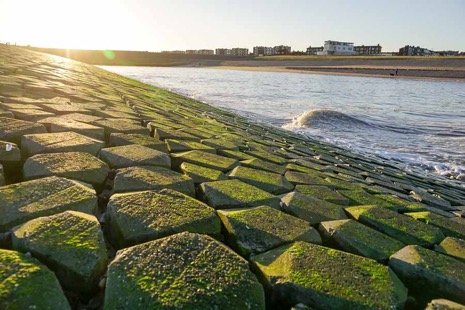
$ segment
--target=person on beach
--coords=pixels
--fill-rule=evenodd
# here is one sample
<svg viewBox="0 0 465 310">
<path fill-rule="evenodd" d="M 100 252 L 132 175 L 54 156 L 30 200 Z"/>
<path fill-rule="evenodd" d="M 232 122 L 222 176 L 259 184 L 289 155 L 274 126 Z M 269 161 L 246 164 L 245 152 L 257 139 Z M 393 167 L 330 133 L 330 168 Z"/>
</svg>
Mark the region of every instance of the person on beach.
<svg viewBox="0 0 465 310">
<path fill-rule="evenodd" d="M 399 71 L 398 67 L 397 69 L 396 67 L 395 73 L 396 77 L 398 75 Z"/>
</svg>

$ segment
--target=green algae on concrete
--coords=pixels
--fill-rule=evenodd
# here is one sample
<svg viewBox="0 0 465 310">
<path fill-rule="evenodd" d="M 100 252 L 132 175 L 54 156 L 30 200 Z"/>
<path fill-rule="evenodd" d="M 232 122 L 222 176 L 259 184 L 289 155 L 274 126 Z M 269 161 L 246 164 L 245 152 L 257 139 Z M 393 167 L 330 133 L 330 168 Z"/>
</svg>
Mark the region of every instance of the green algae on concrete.
<svg viewBox="0 0 465 310">
<path fill-rule="evenodd" d="M 456 302 L 465 303 L 465 272 L 465 263 L 445 255 L 421 247 L 416 245 L 410 245 L 405 247 L 391 256 L 389 261 L 389 265 L 409 289 L 409 293 L 415 297 L 420 307 L 424 307 L 429 300 L 436 298 L 446 298 Z"/>
<path fill-rule="evenodd" d="M 426 310 L 465 310 L 465 305 L 460 304 L 446 299 L 434 299 L 429 303 L 425 309 Z"/>
<path fill-rule="evenodd" d="M 155 124 L 151 123 L 149 123 L 147 127 L 150 129 L 151 135 L 159 140 L 165 141 L 165 139 L 169 139 L 184 140 L 200 142 L 201 139 L 198 137 L 182 131 L 176 130 L 170 130 L 166 128 L 162 129 L 161 128 L 157 128 Z"/>
<path fill-rule="evenodd" d="M 410 213 L 405 213 L 405 215 L 409 216 L 415 219 L 425 223 L 439 228 L 443 232 L 445 236 L 447 236 L 464 239 L 465 241 L 465 225 L 461 223 L 452 220 L 452 219 L 441 216 L 434 213 L 428 212 L 412 212 Z"/>
<path fill-rule="evenodd" d="M 3 166 L 0 162 L 0 186 L 4 186 L 5 185 L 5 181 L 4 170 Z"/>
<path fill-rule="evenodd" d="M 395 202 L 386 200 L 370 194 L 360 188 L 356 190 L 337 190 L 340 194 L 349 199 L 351 205 L 376 205 L 390 208 L 396 210 L 402 206 L 407 204 L 405 203 L 399 205 L 400 202 Z"/>
<path fill-rule="evenodd" d="M 343 196 L 337 192 L 325 186 L 312 185 L 308 185 L 300 184 L 301 185 L 296 185 L 295 190 L 305 195 L 335 204 L 343 206 L 349 205 L 349 199 Z"/>
<path fill-rule="evenodd" d="M 13 184 L 6 186 L 0 188 L 0 228 L 0 232 L 4 232 L 17 225 L 38 217 L 51 215 L 68 210 L 73 210 L 91 214 L 95 214 L 97 207 L 97 198 L 94 190 L 75 181 L 53 176 L 36 180 Z"/>
<path fill-rule="evenodd" d="M 186 231 L 216 236 L 220 236 L 221 226 L 220 221 L 214 209 L 199 201 L 179 192 L 167 189 L 159 191 L 148 191 L 120 194 L 116 194 L 111 197 L 107 209 L 107 220 L 112 242 L 118 249 L 165 237 L 174 234 Z"/>
<path fill-rule="evenodd" d="M 437 246 L 435 247 L 435 251 L 448 255 L 457 259 L 465 263 L 465 240 L 460 239 L 451 237 L 447 237 Z"/>
<path fill-rule="evenodd" d="M 441 230 L 437 228 L 415 220 L 410 217 L 403 215 L 382 207 L 374 206 L 357 206 L 344 209 L 353 218 L 362 223 L 378 230 L 407 245 L 414 244 L 424 246 L 432 246 L 442 241 L 445 237 Z"/>
<path fill-rule="evenodd" d="M 114 189 L 115 193 L 151 190 L 160 190 L 166 188 L 178 191 L 193 197 L 195 193 L 194 183 L 190 177 L 184 175 L 165 168 L 152 166 L 140 166 L 138 167 L 131 167 L 118 169 L 114 180 Z"/>
<path fill-rule="evenodd" d="M 170 168 L 171 164 L 170 158 L 168 154 L 156 150 L 140 145 L 127 145 L 123 146 L 119 146 L 101 149 L 100 158 L 104 161 L 108 163 L 111 168 L 122 168 L 134 166 L 145 166 L 149 165 Z"/>
<path fill-rule="evenodd" d="M 104 129 L 93 125 L 89 124 L 68 119 L 60 119 L 50 124 L 50 133 L 63 132 L 72 131 L 94 139 L 99 140 L 104 140 Z"/>
<path fill-rule="evenodd" d="M 111 133 L 109 140 L 110 146 L 120 146 L 136 144 L 140 145 L 157 150 L 161 152 L 168 153 L 168 149 L 167 148 L 166 143 L 149 136 L 141 134 L 133 134 L 115 133 Z"/>
<path fill-rule="evenodd" d="M 21 253 L 14 251 L 0 249 L 0 309 L 42 309 L 46 310 L 61 309 L 71 309 L 71 308 L 54 273 L 37 260 Z"/>
<path fill-rule="evenodd" d="M 205 145 L 209 146 L 218 150 L 233 150 L 237 151 L 239 150 L 239 146 L 229 140 L 225 138 L 211 138 L 209 139 L 205 139 L 201 140 L 201 143 Z"/>
<path fill-rule="evenodd" d="M 20 120 L 29 121 L 33 122 L 41 118 L 50 117 L 52 117 L 56 115 L 53 113 L 47 112 L 37 108 L 34 109 L 11 109 L 8 111 L 12 112 L 15 118 Z"/>
<path fill-rule="evenodd" d="M 216 149 L 207 145 L 203 144 L 199 142 L 186 140 L 166 139 L 165 138 L 165 142 L 170 153 L 186 152 L 187 151 L 198 150 L 209 153 L 216 154 Z"/>
<path fill-rule="evenodd" d="M 293 190 L 294 186 L 288 181 L 280 174 L 260 170 L 239 166 L 228 173 L 228 177 L 232 179 L 237 179 L 273 194 L 282 194 Z"/>
<path fill-rule="evenodd" d="M 276 173 L 283 175 L 287 172 L 288 169 L 286 167 L 268 162 L 257 158 L 253 159 L 245 160 L 241 161 L 241 166 L 247 167 L 266 171 Z"/>
<path fill-rule="evenodd" d="M 251 151 L 244 151 L 248 154 L 260 159 L 279 165 L 283 165 L 287 163 L 287 159 L 284 158 L 280 156 L 276 155 L 269 151 L 255 150 Z"/>
<path fill-rule="evenodd" d="M 252 208 L 217 211 L 221 219 L 226 230 L 228 243 L 236 252 L 245 257 L 249 257 L 249 255 L 261 253 L 272 249 L 281 245 L 295 241 L 303 241 L 321 244 L 321 238 L 317 232 L 308 222 L 304 221 L 280 211 L 266 206 L 261 206 Z"/>
<path fill-rule="evenodd" d="M 12 229 L 12 248 L 21 252 L 30 252 L 54 271 L 64 288 L 86 294 L 96 291 L 99 279 L 106 270 L 108 259 L 103 234 L 98 221 L 95 216 L 73 211 L 65 211 L 65 212 L 46 217 L 41 217 L 27 222 Z"/>
<path fill-rule="evenodd" d="M 195 184 L 199 184 L 201 183 L 214 181 L 227 180 L 227 176 L 221 171 L 208 168 L 185 162 L 181 164 L 180 168 L 183 173 L 192 179 Z"/>
<path fill-rule="evenodd" d="M 347 218 L 342 207 L 339 206 L 326 201 L 320 200 L 316 198 L 308 196 L 299 192 L 291 192 L 281 196 L 281 200 L 286 205 L 282 208 L 285 212 L 297 217 L 308 222 L 313 225 L 315 225 L 323 221 L 343 219 Z"/>
<path fill-rule="evenodd" d="M 210 206 L 216 209 L 225 209 L 238 208 L 253 207 L 265 205 L 278 209 L 280 208 L 280 200 L 278 197 L 271 194 L 258 188 L 238 180 L 226 180 L 224 181 L 208 182 L 200 184 L 198 191 L 200 198 Z"/>
<path fill-rule="evenodd" d="M 394 273 L 387 267 L 373 260 L 306 242 L 296 242 L 252 257 L 252 261 L 261 274 L 261 279 L 266 288 L 271 289 L 273 304 L 282 304 L 286 309 L 300 302 L 314 309 L 402 309 L 407 297 L 407 290 Z"/>
<path fill-rule="evenodd" d="M 111 133 L 115 133 L 138 134 L 142 134 L 149 135 L 149 131 L 145 128 L 137 124 L 127 121 L 115 119 L 102 119 L 91 122 L 93 123 L 90 124 L 100 127 L 104 128 L 104 133 L 106 141 L 108 141 Z"/>
<path fill-rule="evenodd" d="M 171 160 L 173 169 L 179 170 L 181 164 L 184 162 L 190 163 L 224 172 L 228 171 L 234 168 L 240 164 L 237 160 L 218 155 L 196 150 L 192 151 L 187 151 L 189 152 L 171 154 Z"/>
<path fill-rule="evenodd" d="M 110 169 L 106 163 L 87 153 L 81 152 L 66 152 L 62 153 L 42 154 L 35 155 L 27 159 L 23 167 L 23 175 L 26 180 L 36 179 L 53 175 L 81 181 L 85 183 L 92 184 L 97 190 L 101 190 Z"/>
<path fill-rule="evenodd" d="M 223 150 L 219 149 L 218 152 L 219 155 L 234 159 L 241 160 L 239 161 L 246 160 L 254 159 L 256 158 L 252 156 L 245 153 L 241 151 L 231 150 Z"/>
<path fill-rule="evenodd" d="M 115 309 L 198 309 L 212 310 L 216 309 L 233 310 L 265 309 L 264 291 L 254 275 L 249 269 L 247 261 L 222 244 L 207 236 L 185 232 L 118 251 L 115 260 L 109 265 L 104 306 L 104 310 Z"/>
<path fill-rule="evenodd" d="M 37 154 L 42 153 L 74 152 L 85 152 L 90 154 L 96 156 L 104 146 L 104 142 L 99 140 L 93 139 L 74 132 L 61 132 L 59 133 L 31 134 L 22 136 L 21 141 L 21 149 L 27 157 Z"/>
<path fill-rule="evenodd" d="M 294 171 L 289 171 L 285 173 L 285 175 L 286 179 L 290 182 L 295 185 L 301 184 L 314 185 L 318 185 L 323 186 L 328 185 L 326 181 L 322 178 L 323 175 L 318 172 L 315 172 L 311 174 L 307 173 L 303 173 Z"/>
<path fill-rule="evenodd" d="M 31 122 L 23 121 L 11 118 L 0 117 L 0 140 L 14 143 L 20 145 L 22 136 L 28 134 L 32 134 L 47 133 L 46 128 L 41 124 Z"/>
<path fill-rule="evenodd" d="M 391 255 L 405 246 L 402 243 L 386 235 L 353 220 L 348 219 L 346 220 L 341 220 L 321 222 L 318 229 L 324 240 L 328 241 L 333 244 L 336 244 L 338 248 L 351 253 L 369 258 L 374 259 L 380 262 L 387 262 Z"/>
<path fill-rule="evenodd" d="M 391 195 L 381 194 L 383 195 L 373 195 L 377 198 L 379 198 L 386 201 L 392 205 L 387 205 L 383 204 L 382 206 L 392 210 L 400 213 L 426 211 L 425 205 L 407 200 L 399 198 L 395 196 Z"/>
</svg>

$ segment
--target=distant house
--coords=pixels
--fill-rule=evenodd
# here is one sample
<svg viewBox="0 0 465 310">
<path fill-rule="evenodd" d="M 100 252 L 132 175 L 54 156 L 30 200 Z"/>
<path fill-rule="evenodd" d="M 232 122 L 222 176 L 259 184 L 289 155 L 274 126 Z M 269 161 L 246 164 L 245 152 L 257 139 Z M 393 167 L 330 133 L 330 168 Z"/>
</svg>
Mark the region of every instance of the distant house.
<svg viewBox="0 0 465 310">
<path fill-rule="evenodd" d="M 307 48 L 306 53 L 308 55 L 317 55 L 318 52 L 322 52 L 324 48 L 323 46 L 319 47 L 311 47 L 311 46 Z"/>
<path fill-rule="evenodd" d="M 215 50 L 215 54 L 218 55 L 231 55 L 231 49 L 223 48 L 218 48 Z"/>
<path fill-rule="evenodd" d="M 269 56 L 274 55 L 274 48 L 272 47 L 259 46 L 255 46 L 253 49 L 253 54 L 256 56 Z"/>
<path fill-rule="evenodd" d="M 208 49 L 200 49 L 199 51 L 198 49 L 198 54 L 205 55 L 214 55 L 214 50 Z"/>
<path fill-rule="evenodd" d="M 354 47 L 352 42 L 347 42 L 333 41 L 329 40 L 324 42 L 324 46 L 323 51 L 317 52 L 317 55 L 355 55 Z"/>
<path fill-rule="evenodd" d="M 432 56 L 434 52 L 428 49 L 417 46 L 418 47 L 412 46 L 407 45 L 399 49 L 399 56 Z"/>
<path fill-rule="evenodd" d="M 248 56 L 249 51 L 248 48 L 232 48 L 231 51 L 231 55 L 234 56 Z"/>
<path fill-rule="evenodd" d="M 198 54 L 198 50 L 186 50 L 186 52 L 184 53 L 189 54 Z"/>
<path fill-rule="evenodd" d="M 272 49 L 274 49 L 274 54 L 277 55 L 290 55 L 291 53 L 291 47 L 289 46 L 279 45 L 281 46 L 276 46 Z"/>
<path fill-rule="evenodd" d="M 161 51 L 161 53 L 168 54 L 186 54 L 186 51 L 176 50 L 172 50 L 174 51 Z"/>
<path fill-rule="evenodd" d="M 354 50 L 357 54 L 362 55 L 377 55 L 381 53 L 382 48 L 378 43 L 377 45 L 369 46 L 362 45 L 360 46 L 354 46 Z"/>
</svg>

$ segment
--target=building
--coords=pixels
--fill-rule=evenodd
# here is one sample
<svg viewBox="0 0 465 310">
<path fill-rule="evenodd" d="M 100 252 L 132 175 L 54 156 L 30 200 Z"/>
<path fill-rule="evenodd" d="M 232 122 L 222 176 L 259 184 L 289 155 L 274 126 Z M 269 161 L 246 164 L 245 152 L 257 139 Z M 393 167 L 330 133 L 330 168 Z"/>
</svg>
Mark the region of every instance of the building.
<svg viewBox="0 0 465 310">
<path fill-rule="evenodd" d="M 199 51 L 198 49 L 198 54 L 205 55 L 214 55 L 215 51 L 214 53 L 214 50 L 208 49 L 200 49 Z"/>
<path fill-rule="evenodd" d="M 407 45 L 399 49 L 399 56 L 431 56 L 433 55 L 433 51 L 430 50 L 425 48 L 422 48 L 418 46 L 416 47 Z"/>
<path fill-rule="evenodd" d="M 253 48 L 253 54 L 256 56 L 269 56 L 274 55 L 274 49 L 273 47 L 257 46 Z"/>
<path fill-rule="evenodd" d="M 186 50 L 185 53 L 188 54 L 198 54 L 198 50 Z"/>
<path fill-rule="evenodd" d="M 186 51 L 176 50 L 172 50 L 174 51 L 161 51 L 161 53 L 168 54 L 186 54 Z"/>
<path fill-rule="evenodd" d="M 317 55 L 355 55 L 354 47 L 352 42 L 347 42 L 333 41 L 329 40 L 324 42 L 324 46 L 323 51 L 317 52 Z"/>
<path fill-rule="evenodd" d="M 289 46 L 279 45 L 281 46 L 276 46 L 272 49 L 274 49 L 274 54 L 277 55 L 290 55 L 291 53 L 291 47 Z"/>
<path fill-rule="evenodd" d="M 231 55 L 234 56 L 248 56 L 249 50 L 246 48 L 232 48 L 231 51 Z"/>
<path fill-rule="evenodd" d="M 318 52 L 322 52 L 324 48 L 323 46 L 319 47 L 311 47 L 311 46 L 307 48 L 306 53 L 308 55 L 317 55 Z"/>
<path fill-rule="evenodd" d="M 223 48 L 218 48 L 215 50 L 215 54 L 218 55 L 231 55 L 231 49 Z"/>
<path fill-rule="evenodd" d="M 377 45 L 369 46 L 362 45 L 360 46 L 354 46 L 354 50 L 357 54 L 362 55 L 376 55 L 381 53 L 382 48 L 378 43 Z"/>
<path fill-rule="evenodd" d="M 450 51 L 435 51 L 433 52 L 433 56 L 459 56 L 459 51 L 452 51 L 448 50 Z"/>
</svg>

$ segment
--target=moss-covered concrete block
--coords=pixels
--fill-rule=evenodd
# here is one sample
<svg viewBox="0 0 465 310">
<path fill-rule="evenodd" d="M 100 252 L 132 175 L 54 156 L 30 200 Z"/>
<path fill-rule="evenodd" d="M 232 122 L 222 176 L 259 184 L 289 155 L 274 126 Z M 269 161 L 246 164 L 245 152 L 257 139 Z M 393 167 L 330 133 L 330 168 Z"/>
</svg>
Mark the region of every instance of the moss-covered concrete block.
<svg viewBox="0 0 465 310">
<path fill-rule="evenodd" d="M 61 119 L 61 120 L 54 122 L 50 124 L 50 131 L 51 133 L 72 131 L 91 138 L 98 140 L 104 140 L 104 129 L 93 125 L 89 124 L 68 119 Z"/>
<path fill-rule="evenodd" d="M 223 138 L 213 138 L 209 139 L 205 139 L 201 140 L 201 143 L 205 145 L 209 146 L 218 150 L 233 150 L 238 151 L 239 147 L 236 143 L 232 142 L 227 139 Z"/>
<path fill-rule="evenodd" d="M 465 263 L 465 240 L 460 239 L 451 237 L 447 237 L 437 246 L 435 247 L 435 251 L 448 255 L 457 259 L 460 260 Z"/>
<path fill-rule="evenodd" d="M 154 126 L 157 126 L 150 123 L 149 122 L 148 128 L 149 128 L 151 132 L 151 136 L 152 136 L 160 140 L 164 141 L 167 139 L 185 140 L 192 141 L 200 142 L 201 139 L 198 137 L 182 131 L 176 130 L 172 130 L 165 128 L 158 128 Z"/>
<path fill-rule="evenodd" d="M 256 158 L 252 156 L 245 153 L 241 151 L 231 150 L 222 150 L 220 149 L 217 151 L 219 155 L 230 158 L 240 160 L 240 161 L 245 160 L 254 159 Z"/>
<path fill-rule="evenodd" d="M 86 114 L 91 114 L 91 111 L 89 110 L 73 104 L 42 104 L 41 107 L 46 111 L 59 115 L 75 113 Z"/>
<path fill-rule="evenodd" d="M 1 141 L 0 142 L 0 163 L 5 165 L 6 166 L 14 166 L 19 164 L 21 160 L 21 155 L 20 150 L 16 144 L 11 142 Z"/>
<path fill-rule="evenodd" d="M 56 115 L 53 113 L 47 112 L 40 109 L 36 107 L 35 109 L 11 109 L 8 111 L 12 112 L 15 118 L 21 120 L 28 121 L 32 121 L 32 122 L 38 119 L 48 117 L 53 117 Z"/>
<path fill-rule="evenodd" d="M 165 153 L 169 153 L 166 144 L 164 142 L 143 134 L 133 134 L 115 133 L 111 133 L 109 140 L 110 146 L 120 146 L 136 144 L 140 145 L 160 151 Z"/>
<path fill-rule="evenodd" d="M 189 152 L 171 154 L 172 168 L 179 170 L 181 164 L 184 162 L 190 163 L 224 172 L 231 170 L 240 164 L 237 160 L 218 155 L 196 150 L 192 151 L 187 151 Z"/>
<path fill-rule="evenodd" d="M 407 289 L 389 268 L 373 260 L 306 242 L 296 242 L 252 257 L 252 261 L 261 273 L 262 283 L 272 291 L 272 301 L 276 304 L 280 304 L 287 308 L 299 303 L 302 303 L 314 309 L 402 309 L 407 297 Z"/>
<path fill-rule="evenodd" d="M 0 140 L 14 143 L 20 145 L 21 141 L 21 137 L 24 135 L 31 134 L 48 133 L 44 125 L 31 122 L 24 121 L 11 118 L 0 117 Z"/>
<path fill-rule="evenodd" d="M 17 225 L 38 217 L 51 215 L 69 210 L 73 210 L 91 214 L 96 213 L 97 203 L 97 198 L 94 190 L 75 181 L 55 176 L 0 187 L 0 225 L 0 232 L 4 232 Z"/>
<path fill-rule="evenodd" d="M 295 185 L 303 184 L 310 185 L 318 185 L 323 186 L 327 185 L 327 183 L 318 172 L 312 173 L 312 174 L 293 171 L 287 171 L 284 176 L 290 182 Z"/>
<path fill-rule="evenodd" d="M 428 303 L 428 304 L 425 310 L 465 310 L 465 305 L 450 301 L 451 300 L 441 299 L 435 299 Z"/>
<path fill-rule="evenodd" d="M 241 161 L 241 166 L 247 167 L 266 171 L 276 173 L 283 175 L 287 172 L 288 169 L 286 167 L 268 162 L 257 158 L 253 159 L 245 160 Z"/>
<path fill-rule="evenodd" d="M 185 162 L 181 164 L 180 168 L 183 173 L 192 179 L 195 184 L 200 184 L 200 183 L 216 181 L 224 180 L 228 179 L 226 175 L 221 171 Z"/>
<path fill-rule="evenodd" d="M 228 173 L 228 177 L 232 179 L 237 179 L 273 194 L 282 194 L 293 190 L 294 186 L 281 175 L 276 173 L 269 172 L 245 167 L 239 166 Z"/>
<path fill-rule="evenodd" d="M 374 195 L 368 193 L 360 188 L 356 190 L 337 190 L 340 194 L 349 199 L 351 205 L 375 205 L 387 207 L 391 209 L 396 210 L 406 203 L 403 203 L 402 205 L 382 199 Z"/>
<path fill-rule="evenodd" d="M 346 208 L 345 211 L 352 217 L 363 224 L 367 225 L 374 228 L 407 245 L 414 244 L 424 246 L 432 246 L 442 241 L 445 237 L 441 230 L 437 228 L 415 220 L 408 216 L 399 214 L 386 208 L 375 206 L 358 206 Z"/>
<path fill-rule="evenodd" d="M 121 168 L 135 166 L 146 166 L 148 165 L 169 168 L 171 167 L 171 163 L 169 155 L 165 153 L 140 145 L 124 145 L 126 146 L 111 147 L 102 149 L 100 153 L 100 158 L 107 163 L 108 163 L 111 168 Z"/>
<path fill-rule="evenodd" d="M 24 135 L 21 139 L 21 149 L 27 157 L 37 154 L 44 153 L 73 152 L 85 152 L 90 154 L 96 156 L 104 146 L 104 142 L 87 137 L 74 132 L 61 132 L 59 133 L 52 133 L 38 134 Z"/>
<path fill-rule="evenodd" d="M 197 150 L 208 153 L 216 154 L 216 149 L 210 146 L 203 144 L 199 142 L 186 140 L 166 139 L 165 138 L 165 142 L 170 153 L 176 153 Z"/>
<path fill-rule="evenodd" d="M 71 308 L 54 273 L 37 260 L 26 255 L 15 251 L 0 249 L 0 309 L 45 309 L 49 310 L 58 309 L 71 309 Z"/>
<path fill-rule="evenodd" d="M 6 182 L 5 183 L 4 169 L 2 164 L 0 164 L 0 186 L 4 186 Z"/>
<path fill-rule="evenodd" d="M 296 185 L 295 190 L 303 194 L 338 205 L 345 206 L 349 205 L 350 200 L 340 194 L 336 191 L 330 188 L 325 186 L 309 185 L 304 185 Z"/>
<path fill-rule="evenodd" d="M 285 212 L 304 220 L 314 225 L 324 221 L 343 219 L 347 218 L 343 209 L 339 206 L 326 201 L 320 200 L 303 194 L 299 192 L 291 192 L 281 196 L 281 200 L 286 205 L 282 208 Z"/>
<path fill-rule="evenodd" d="M 190 196 L 195 196 L 195 191 L 194 184 L 191 178 L 184 175 L 165 168 L 152 166 L 141 166 L 139 167 L 133 167 L 118 169 L 114 181 L 114 192 L 119 193 L 136 191 L 155 190 L 159 190 L 166 188 L 178 191 Z"/>
<path fill-rule="evenodd" d="M 199 201 L 179 192 L 167 189 L 159 191 L 148 191 L 120 194 L 116 194 L 111 197 L 107 209 L 107 215 L 109 231 L 112 238 L 112 242 L 118 249 L 165 237 L 174 234 L 186 231 L 194 233 L 208 234 L 214 236 L 219 236 L 221 232 L 221 225 L 214 209 Z"/>
<path fill-rule="evenodd" d="M 264 294 L 263 288 L 248 268 L 248 262 L 220 243 L 207 236 L 185 232 L 118 251 L 115 260 L 109 265 L 104 306 L 104 309 L 217 309 L 234 310 L 265 309 Z"/>
<path fill-rule="evenodd" d="M 102 189 L 104 183 L 110 169 L 106 163 L 87 153 L 81 152 L 65 152 L 63 153 L 41 154 L 35 155 L 27 159 L 23 167 L 23 175 L 26 180 L 35 179 L 50 176 L 58 176 L 76 180 L 91 184 L 98 190 Z"/>
<path fill-rule="evenodd" d="M 226 230 L 228 243 L 235 251 L 245 257 L 249 257 L 249 255 L 261 253 L 272 249 L 281 245 L 295 241 L 304 241 L 314 243 L 321 244 L 321 237 L 317 232 L 308 222 L 304 221 L 280 211 L 266 206 L 245 209 L 223 210 L 218 211 L 218 214 L 221 219 Z"/>
<path fill-rule="evenodd" d="M 108 259 L 103 234 L 98 221 L 93 215 L 72 211 L 65 212 L 46 217 L 41 217 L 27 222 L 12 229 L 12 248 L 21 252 L 30 252 L 55 272 L 60 282 L 66 289 L 81 293 L 85 295 L 96 291 L 99 279 L 106 270 Z"/>
<path fill-rule="evenodd" d="M 380 262 L 387 262 L 391 255 L 404 247 L 404 244 L 386 235 L 353 220 L 348 219 L 346 220 L 341 220 L 321 222 L 318 229 L 324 240 L 326 240 L 333 244 L 335 244 L 342 250 L 366 257 L 374 259 Z"/>
<path fill-rule="evenodd" d="M 465 263 L 450 257 L 421 247 L 416 245 L 410 245 L 405 247 L 391 256 L 389 261 L 389 265 L 409 289 L 409 293 L 416 297 L 419 307 L 424 307 L 429 300 L 436 298 L 446 298 L 461 303 L 465 302 L 465 272 Z"/>
<path fill-rule="evenodd" d="M 111 134 L 112 133 L 140 134 L 149 135 L 149 131 L 146 128 L 132 122 L 122 120 L 114 119 L 115 120 L 109 119 L 103 119 L 101 120 L 97 120 L 92 122 L 91 124 L 100 127 L 104 129 L 105 140 L 108 141 Z"/>
<path fill-rule="evenodd" d="M 447 236 L 464 239 L 465 241 L 465 225 L 461 223 L 454 221 L 450 218 L 444 217 L 431 212 L 409 212 L 404 214 L 425 223 L 439 228 L 443 232 L 445 236 Z"/>
<path fill-rule="evenodd" d="M 280 200 L 278 197 L 271 194 L 258 188 L 238 180 L 226 180 L 224 181 L 208 182 L 200 184 L 199 189 L 199 195 L 204 202 L 216 209 L 226 209 L 252 207 L 266 205 L 278 209 L 280 208 Z"/>
<path fill-rule="evenodd" d="M 255 150 L 251 151 L 244 151 L 248 154 L 253 156 L 253 157 L 257 158 L 279 165 L 284 165 L 287 163 L 287 159 L 277 155 L 275 155 L 271 152 L 260 150 Z"/>
<path fill-rule="evenodd" d="M 70 114 L 62 115 L 61 118 L 66 119 L 72 120 L 85 123 L 91 124 L 96 121 L 99 120 L 101 120 L 101 117 L 98 117 L 90 115 L 79 113 L 72 113 Z"/>
</svg>

